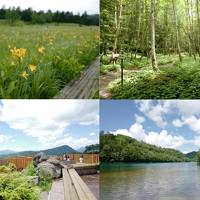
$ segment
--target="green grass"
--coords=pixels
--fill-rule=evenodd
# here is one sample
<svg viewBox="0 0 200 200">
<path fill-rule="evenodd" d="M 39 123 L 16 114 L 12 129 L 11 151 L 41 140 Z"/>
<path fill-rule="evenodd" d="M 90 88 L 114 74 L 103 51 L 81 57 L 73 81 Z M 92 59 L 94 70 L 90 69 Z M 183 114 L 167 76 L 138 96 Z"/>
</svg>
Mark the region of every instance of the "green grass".
<svg viewBox="0 0 200 200">
<path fill-rule="evenodd" d="M 35 99 L 40 98 L 51 98 L 57 94 L 59 90 L 72 80 L 78 77 L 85 66 L 91 62 L 98 55 L 99 35 L 98 27 L 91 27 L 74 25 L 60 24 L 32 25 L 26 25 L 22 24 L 14 26 L 8 26 L 5 22 L 0 22 L 0 97 L 5 99 L 10 98 L 31 98 Z M 26 53 L 22 60 L 18 58 L 14 59 L 11 52 L 14 47 L 26 49 Z M 31 64 L 36 66 L 36 70 L 32 72 L 29 66 Z M 41 47 L 45 47 L 43 53 L 39 53 L 37 49 Z M 20 75 L 26 71 L 27 76 L 26 78 Z"/>
<path fill-rule="evenodd" d="M 160 72 L 154 72 L 151 67 L 150 62 L 146 66 L 142 66 L 140 71 L 133 72 L 125 78 L 123 90 L 121 89 L 120 80 L 116 81 L 109 86 L 111 92 L 114 99 L 200 99 L 200 61 L 199 57 L 196 61 L 192 58 L 188 56 L 184 55 L 183 61 L 184 62 L 180 63 L 177 55 L 170 56 L 158 55 L 158 63 L 160 68 Z"/>
</svg>

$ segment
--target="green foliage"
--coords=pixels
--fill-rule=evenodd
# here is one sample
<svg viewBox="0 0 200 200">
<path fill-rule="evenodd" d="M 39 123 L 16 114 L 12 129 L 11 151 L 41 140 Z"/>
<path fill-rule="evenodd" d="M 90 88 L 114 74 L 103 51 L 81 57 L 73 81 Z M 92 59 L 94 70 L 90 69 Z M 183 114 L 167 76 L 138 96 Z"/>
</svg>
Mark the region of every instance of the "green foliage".
<svg viewBox="0 0 200 200">
<path fill-rule="evenodd" d="M 200 163 L 200 151 L 198 151 L 197 156 L 197 161 L 199 165 Z"/>
<path fill-rule="evenodd" d="M 99 153 L 99 144 L 94 144 L 96 145 L 91 145 L 84 147 L 86 148 L 84 152 L 85 153 Z"/>
<path fill-rule="evenodd" d="M 197 160 L 197 152 L 195 151 L 191 151 L 193 152 L 190 152 L 186 154 L 185 153 L 186 157 L 187 157 L 192 161 L 196 162 Z"/>
<path fill-rule="evenodd" d="M 52 184 L 53 180 L 52 175 L 48 172 L 44 170 L 41 170 L 39 171 L 34 167 L 32 161 L 26 168 L 23 172 L 24 175 L 29 176 L 38 176 L 39 178 L 39 185 L 38 185 L 42 191 L 50 191 Z"/>
<path fill-rule="evenodd" d="M 27 22 L 35 24 L 41 24 L 54 22 L 59 23 L 57 22 L 64 23 L 75 23 L 85 25 L 94 25 L 98 26 L 99 24 L 99 14 L 89 15 L 85 12 L 82 15 L 78 14 L 77 15 L 72 13 L 73 12 L 63 12 L 59 11 L 53 12 L 50 10 L 46 11 L 48 12 L 40 11 L 34 11 L 30 8 L 23 10 L 20 9 L 20 7 L 16 8 L 11 8 L 5 9 L 7 8 L 3 7 L 0 10 L 0 19 L 7 19 L 10 25 L 14 25 L 15 22 L 20 19 L 21 20 L 25 22 Z"/>
<path fill-rule="evenodd" d="M 36 176 L 37 175 L 37 171 L 33 165 L 33 162 L 32 162 L 30 163 L 29 163 L 27 167 L 24 169 L 23 174 L 27 176 Z"/>
<path fill-rule="evenodd" d="M 12 163 L 8 163 L 10 164 L 0 166 L 0 173 L 11 173 L 15 171 L 16 171 L 16 166 Z"/>
<path fill-rule="evenodd" d="M 185 155 L 178 151 L 177 150 L 158 147 L 154 145 L 152 145 L 142 142 L 140 142 L 130 137 L 119 135 L 116 136 L 112 134 L 101 132 L 100 137 L 100 157 L 102 162 L 176 162 L 189 161 L 189 160 Z"/>
<path fill-rule="evenodd" d="M 39 178 L 39 187 L 44 191 L 50 191 L 52 184 L 53 180 L 52 176 L 48 171 L 44 170 L 40 170 L 38 174 Z"/>
<path fill-rule="evenodd" d="M 40 199 L 39 196 L 40 191 L 39 190 L 36 186 L 34 186 L 28 181 L 27 177 L 20 173 L 16 172 L 17 173 L 0 174 L 0 199 L 3 200 L 38 200 Z"/>
<path fill-rule="evenodd" d="M 125 78 L 123 92 L 121 89 L 120 81 L 115 84 L 111 85 L 111 89 L 112 97 L 118 99 L 196 99 L 200 98 L 200 63 L 195 61 L 191 58 L 185 56 L 183 63 L 177 63 L 177 57 L 175 56 L 169 60 L 167 58 L 167 55 L 164 60 L 162 55 L 161 58 L 160 72 L 156 73 L 148 66 L 142 70 L 135 72 L 133 72 Z M 173 60 L 173 63 L 170 62 Z M 159 62 L 159 56 L 158 59 Z"/>
</svg>

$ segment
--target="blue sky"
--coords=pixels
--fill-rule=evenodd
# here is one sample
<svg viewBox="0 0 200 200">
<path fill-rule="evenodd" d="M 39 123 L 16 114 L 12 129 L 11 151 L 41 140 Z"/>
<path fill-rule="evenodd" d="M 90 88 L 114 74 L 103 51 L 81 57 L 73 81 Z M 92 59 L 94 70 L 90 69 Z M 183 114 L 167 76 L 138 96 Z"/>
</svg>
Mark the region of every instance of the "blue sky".
<svg viewBox="0 0 200 200">
<path fill-rule="evenodd" d="M 58 11 L 56 10 L 65 11 L 70 11 L 76 13 L 82 13 L 85 11 L 86 11 L 90 14 L 95 14 L 99 13 L 99 0 L 54 0 L 41 0 L 0 0 L 0 9 L 2 6 L 11 7 L 16 7 L 20 6 L 23 9 L 29 8 L 30 7 L 34 9 L 35 10 L 43 10 L 48 11 L 46 10 L 50 9 L 53 11 Z"/>
<path fill-rule="evenodd" d="M 13 150 L 17 151 L 32 150 L 40 150 L 63 145 L 68 145 L 76 149 L 91 144 L 98 143 L 99 137 L 99 105 L 98 101 L 92 100 L 21 100 L 4 100 L 0 102 L 0 150 Z"/>
<path fill-rule="evenodd" d="M 154 144 L 158 146 L 170 148 L 174 148 L 181 151 L 185 153 L 196 150 L 200 149 L 200 101 L 149 101 L 151 100 L 143 101 L 105 101 L 100 102 L 100 130 L 108 131 L 117 134 L 124 134 L 151 144 Z"/>
</svg>

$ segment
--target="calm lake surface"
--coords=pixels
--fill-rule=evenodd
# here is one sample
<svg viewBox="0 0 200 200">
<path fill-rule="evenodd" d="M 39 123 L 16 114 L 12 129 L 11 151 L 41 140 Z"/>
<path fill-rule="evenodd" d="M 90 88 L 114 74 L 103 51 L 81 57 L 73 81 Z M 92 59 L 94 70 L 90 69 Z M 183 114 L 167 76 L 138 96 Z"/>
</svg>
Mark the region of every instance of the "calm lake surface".
<svg viewBox="0 0 200 200">
<path fill-rule="evenodd" d="M 117 164 L 110 164 L 102 165 L 101 167 L 100 186 L 101 190 L 100 194 L 101 200 L 200 200 L 200 167 L 195 163 L 171 163 L 141 164 L 119 163 Z"/>
</svg>

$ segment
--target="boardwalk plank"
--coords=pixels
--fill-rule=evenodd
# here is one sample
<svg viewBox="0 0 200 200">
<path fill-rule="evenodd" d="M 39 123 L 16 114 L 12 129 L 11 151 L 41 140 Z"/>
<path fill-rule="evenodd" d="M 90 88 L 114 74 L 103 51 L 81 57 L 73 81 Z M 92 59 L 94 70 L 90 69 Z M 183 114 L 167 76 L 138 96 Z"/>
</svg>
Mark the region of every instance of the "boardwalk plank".
<svg viewBox="0 0 200 200">
<path fill-rule="evenodd" d="M 86 99 L 91 97 L 91 94 L 94 94 L 97 90 L 98 92 L 99 84 L 99 71 L 100 61 L 98 57 L 97 59 L 83 71 L 79 79 L 71 82 L 64 88 L 60 91 L 60 93 L 54 98 L 57 99 Z"/>
<path fill-rule="evenodd" d="M 96 198 L 92 193 L 88 187 L 80 177 L 77 172 L 76 172 L 74 168 L 69 168 L 71 169 L 64 168 L 63 171 L 63 178 L 64 188 L 65 200 L 96 200 Z"/>
<path fill-rule="evenodd" d="M 92 193 L 88 187 L 83 181 L 74 169 L 69 169 L 69 173 L 72 178 L 73 181 L 75 185 L 78 195 L 80 200 L 96 200 L 96 198 Z"/>
</svg>

